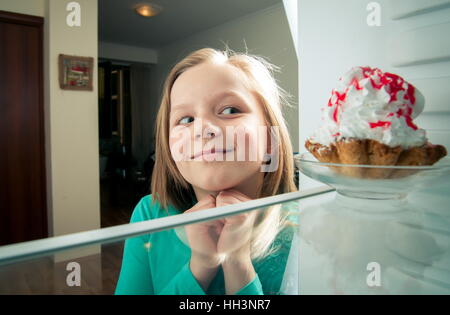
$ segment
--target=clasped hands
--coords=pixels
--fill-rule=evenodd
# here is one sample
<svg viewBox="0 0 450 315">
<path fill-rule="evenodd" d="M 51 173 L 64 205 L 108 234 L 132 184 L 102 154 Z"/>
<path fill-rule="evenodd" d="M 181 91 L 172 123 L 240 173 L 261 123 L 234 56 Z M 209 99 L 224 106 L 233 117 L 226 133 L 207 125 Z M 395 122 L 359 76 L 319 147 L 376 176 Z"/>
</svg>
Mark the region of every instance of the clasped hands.
<svg viewBox="0 0 450 315">
<path fill-rule="evenodd" d="M 257 211 L 252 211 L 211 221 L 197 223 L 186 226 L 186 234 L 192 251 L 192 255 L 211 266 L 216 266 L 226 260 L 248 260 L 250 257 L 250 243 Z M 253 199 L 233 189 L 229 189 L 220 192 L 216 197 L 208 195 L 200 200 L 190 209 L 184 212 L 187 213 L 248 201 Z"/>
</svg>

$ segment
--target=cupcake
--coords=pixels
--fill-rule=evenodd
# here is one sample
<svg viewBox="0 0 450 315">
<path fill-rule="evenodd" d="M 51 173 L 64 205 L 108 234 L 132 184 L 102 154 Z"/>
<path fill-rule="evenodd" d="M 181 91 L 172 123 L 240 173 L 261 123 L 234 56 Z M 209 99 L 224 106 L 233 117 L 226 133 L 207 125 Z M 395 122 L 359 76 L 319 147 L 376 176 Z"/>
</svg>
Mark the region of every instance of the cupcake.
<svg viewBox="0 0 450 315">
<path fill-rule="evenodd" d="M 322 110 L 322 124 L 305 143 L 306 149 L 310 152 L 321 162 L 344 164 L 386 166 L 415 166 L 432 165 L 448 153 L 444 146 L 431 144 L 427 139 L 425 130 L 420 128 L 414 123 L 414 119 L 423 111 L 425 100 L 419 90 L 399 76 L 388 72 L 382 72 L 379 68 L 361 67 L 354 67 L 339 79 L 337 86 L 332 92 L 327 105 Z M 410 170 L 395 170 L 391 168 L 335 167 L 335 170 L 344 175 L 361 178 L 397 178 L 410 174 Z"/>
</svg>

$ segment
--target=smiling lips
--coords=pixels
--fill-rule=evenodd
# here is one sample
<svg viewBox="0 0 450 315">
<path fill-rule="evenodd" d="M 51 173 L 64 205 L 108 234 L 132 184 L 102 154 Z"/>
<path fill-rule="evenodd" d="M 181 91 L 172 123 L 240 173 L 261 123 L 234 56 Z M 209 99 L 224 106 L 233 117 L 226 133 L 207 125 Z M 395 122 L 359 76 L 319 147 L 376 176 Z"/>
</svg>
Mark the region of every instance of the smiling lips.
<svg viewBox="0 0 450 315">
<path fill-rule="evenodd" d="M 203 156 L 216 153 L 216 152 L 220 154 L 220 153 L 225 154 L 225 153 L 233 151 L 233 149 L 217 149 L 217 150 L 214 148 L 210 150 L 205 150 L 198 153 L 192 156 L 191 159 L 195 159 L 200 156 Z"/>
</svg>

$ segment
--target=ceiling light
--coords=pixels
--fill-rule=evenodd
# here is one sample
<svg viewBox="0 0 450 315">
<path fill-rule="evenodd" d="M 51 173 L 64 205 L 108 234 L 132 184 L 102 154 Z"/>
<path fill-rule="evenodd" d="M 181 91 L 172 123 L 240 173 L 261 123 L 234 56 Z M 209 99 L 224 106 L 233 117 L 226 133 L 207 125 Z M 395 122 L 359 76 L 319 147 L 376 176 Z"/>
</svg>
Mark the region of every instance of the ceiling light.
<svg viewBox="0 0 450 315">
<path fill-rule="evenodd" d="M 144 17 L 150 17 L 158 15 L 162 10 L 162 7 L 158 5 L 154 4 L 146 3 L 142 3 L 144 4 L 140 4 L 136 5 L 134 9 L 135 9 L 136 13 Z"/>
</svg>

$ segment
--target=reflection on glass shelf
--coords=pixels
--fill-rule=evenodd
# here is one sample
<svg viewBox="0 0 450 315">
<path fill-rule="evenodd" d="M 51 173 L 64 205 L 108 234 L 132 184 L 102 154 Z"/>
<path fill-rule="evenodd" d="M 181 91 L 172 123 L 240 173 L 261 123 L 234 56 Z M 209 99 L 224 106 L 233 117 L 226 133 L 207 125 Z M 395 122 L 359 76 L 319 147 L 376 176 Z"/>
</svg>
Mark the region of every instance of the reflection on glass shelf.
<svg viewBox="0 0 450 315">
<path fill-rule="evenodd" d="M 320 193 L 303 195 L 299 192 L 270 197 L 266 200 L 238 204 L 223 216 L 224 207 L 206 210 L 207 216 L 198 211 L 197 216 L 182 214 L 99 230 L 92 234 L 75 235 L 78 246 L 68 245 L 62 240 L 57 241 L 50 239 L 30 242 L 21 246 L 15 245 L 0 247 L 0 294 L 219 294 L 376 294 L 450 294 L 450 200 L 449 196 L 450 178 L 443 177 L 424 188 L 412 191 L 403 199 L 376 199 L 354 198 L 323 188 Z M 250 258 L 252 272 L 246 280 L 243 271 L 249 271 L 248 264 L 226 264 L 241 256 L 230 255 L 225 249 L 234 250 L 254 243 L 257 228 L 240 230 L 239 238 L 231 238 L 219 245 L 218 229 L 222 220 L 236 218 L 237 215 L 254 213 L 258 216 L 268 215 L 270 206 L 279 205 L 282 214 L 286 214 L 288 224 L 273 238 L 257 238 L 263 242 L 269 240 L 270 246 L 264 249 L 273 249 L 258 259 L 255 254 Z M 201 247 L 193 240 L 192 229 L 207 225 L 208 238 L 222 254 L 205 282 L 198 275 L 191 258 L 206 255 L 210 249 L 205 241 Z M 33 251 L 40 251 L 46 254 L 34 259 Z M 123 233 L 122 228 L 133 228 L 134 232 Z M 51 244 L 55 250 L 45 249 L 45 244 Z M 278 198 L 284 198 L 285 202 L 273 202 Z M 9 249 L 17 249 L 14 256 Z M 94 233 L 103 233 L 101 238 Z M 266 236 L 270 233 L 258 234 Z"/>
<path fill-rule="evenodd" d="M 301 201 L 300 227 L 299 231 L 300 241 L 300 294 L 450 294 L 450 201 L 449 194 L 450 180 L 449 176 L 437 177 L 425 187 L 410 191 L 404 198 L 380 199 L 357 198 L 352 195 L 335 192 Z"/>
<path fill-rule="evenodd" d="M 120 262 L 123 246 L 121 242 L 113 245 L 105 245 L 100 248 L 98 246 L 80 249 L 76 251 L 69 251 L 58 252 L 53 255 L 37 258 L 0 266 L 0 294 L 38 294 L 42 295 L 59 294 L 111 294 L 114 283 L 117 276 L 117 268 L 120 268 Z"/>
<path fill-rule="evenodd" d="M 101 242 L 71 249 L 61 248 L 38 258 L 21 259 L 17 262 L 17 257 L 10 256 L 11 263 L 4 260 L 0 266 L 0 294 L 218 294 L 298 294 L 298 219 L 299 209 L 297 199 L 291 201 L 253 209 L 238 214 L 217 217 L 209 220 L 196 220 L 195 223 L 178 225 L 174 228 L 162 229 L 156 232 L 137 236 L 114 242 Z M 203 265 L 214 261 L 210 259 L 196 260 L 192 257 L 206 257 L 210 252 L 218 253 L 217 265 L 211 266 Z M 243 229 L 225 231 L 228 220 L 239 220 Z M 284 225 L 279 227 L 264 222 L 277 222 L 278 218 L 285 218 Z M 183 215 L 171 215 L 174 219 Z M 135 210 L 134 219 L 139 214 Z M 4 249 L 0 247 L 0 257 Z M 204 275 L 207 270 L 206 283 Z"/>
</svg>

